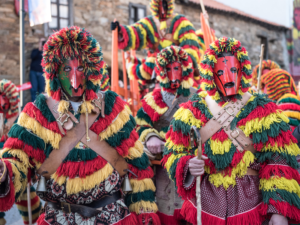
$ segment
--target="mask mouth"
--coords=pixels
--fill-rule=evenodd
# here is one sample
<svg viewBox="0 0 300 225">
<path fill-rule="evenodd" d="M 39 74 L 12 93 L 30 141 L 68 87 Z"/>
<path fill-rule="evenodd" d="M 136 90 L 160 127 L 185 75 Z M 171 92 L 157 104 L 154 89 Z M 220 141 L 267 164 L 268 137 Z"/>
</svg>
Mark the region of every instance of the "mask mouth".
<svg viewBox="0 0 300 225">
<path fill-rule="evenodd" d="M 70 85 L 69 90 L 72 90 L 73 89 L 75 93 L 77 93 L 79 89 L 83 89 L 83 85 L 81 84 L 77 87 L 79 88 L 74 88 L 71 86 Z"/>
<path fill-rule="evenodd" d="M 224 87 L 225 88 L 232 88 L 236 85 L 235 84 L 234 82 L 229 82 L 225 84 Z"/>
<path fill-rule="evenodd" d="M 176 81 L 171 81 L 171 84 L 170 85 L 172 89 L 178 89 L 180 86 L 180 81 L 178 80 L 174 80 Z"/>
</svg>

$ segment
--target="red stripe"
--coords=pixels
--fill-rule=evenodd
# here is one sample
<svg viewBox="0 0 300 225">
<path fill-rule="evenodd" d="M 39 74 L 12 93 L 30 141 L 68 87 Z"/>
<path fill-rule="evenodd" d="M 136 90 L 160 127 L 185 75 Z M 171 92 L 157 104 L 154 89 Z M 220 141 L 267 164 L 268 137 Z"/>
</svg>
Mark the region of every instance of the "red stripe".
<svg viewBox="0 0 300 225">
<path fill-rule="evenodd" d="M 180 17 L 174 24 L 173 31 L 172 29 L 172 34 L 174 34 L 179 25 L 184 21 L 189 21 L 184 17 Z"/>
<path fill-rule="evenodd" d="M 32 118 L 38 122 L 45 128 L 50 130 L 63 136 L 60 131 L 58 127 L 58 125 L 56 121 L 52 122 L 49 122 L 45 116 L 44 118 L 44 116 L 40 110 L 31 102 L 27 104 L 26 105 L 23 111 L 25 113 Z"/>
<path fill-rule="evenodd" d="M 155 89 L 154 88 L 153 93 L 152 95 L 155 102 L 160 108 L 164 108 L 168 106 L 167 105 L 163 100 L 162 93 L 161 95 L 161 90 L 159 89 Z"/>
<path fill-rule="evenodd" d="M 56 172 L 58 176 L 66 176 L 72 179 L 78 176 L 81 178 L 85 178 L 86 176 L 90 175 L 99 170 L 103 168 L 107 163 L 107 161 L 100 156 L 97 156 L 95 159 L 86 161 L 74 162 L 69 161 L 67 162 L 62 163 L 59 167 Z"/>
<path fill-rule="evenodd" d="M 189 146 L 189 140 L 190 142 L 189 135 L 185 135 L 181 132 L 176 131 L 176 133 L 173 129 L 173 127 L 171 124 L 170 129 L 166 134 L 166 139 L 170 138 L 173 143 L 177 145 L 180 145 L 181 144 L 185 146 Z"/>
<path fill-rule="evenodd" d="M 190 99 L 188 102 L 180 104 L 180 108 L 181 106 L 182 108 L 190 110 L 195 117 L 197 119 L 201 121 L 205 124 L 208 122 L 208 118 L 197 108 L 193 106 L 194 101 L 193 103 Z"/>
<path fill-rule="evenodd" d="M 10 138 L 5 142 L 4 147 L 4 148 L 15 149 L 22 149 L 29 157 L 33 158 L 42 163 L 43 163 L 46 157 L 44 151 L 40 149 L 35 149 L 30 145 L 25 144 L 22 140 L 20 140 L 17 138 Z"/>
<path fill-rule="evenodd" d="M 124 109 L 125 105 L 124 101 L 118 96 L 117 96 L 111 113 L 109 114 L 111 115 L 105 115 L 105 117 L 104 118 L 100 117 L 98 118 L 100 119 L 91 126 L 91 130 L 95 132 L 98 135 L 109 126 L 112 122 L 123 109 Z"/>
<path fill-rule="evenodd" d="M 121 49 L 123 49 L 127 47 L 128 46 L 129 38 L 130 38 L 129 35 L 124 27 L 125 26 L 120 25 L 122 36 L 123 34 L 123 39 L 122 41 L 118 41 L 118 47 Z"/>
<path fill-rule="evenodd" d="M 278 109 L 279 108 L 284 111 L 287 110 L 292 110 L 300 112 L 300 105 L 298 105 L 294 103 L 286 103 L 278 105 Z"/>
<path fill-rule="evenodd" d="M 129 149 L 130 148 L 134 146 L 136 141 L 140 138 L 139 137 L 136 131 L 134 130 L 133 130 L 130 135 L 128 139 L 123 140 L 119 146 L 115 147 L 116 151 L 122 156 L 123 156 L 123 157 L 128 155 Z"/>
<path fill-rule="evenodd" d="M 28 201 L 26 200 L 21 200 L 20 202 L 16 202 L 16 205 L 21 206 L 27 207 L 28 205 Z M 32 199 L 31 200 L 31 206 L 32 206 L 38 202 L 39 202 L 39 197 L 37 195 Z M 36 210 L 34 209 L 33 209 L 31 210 Z"/>
<path fill-rule="evenodd" d="M 139 177 L 137 179 L 136 176 L 131 173 L 128 173 L 129 179 L 135 178 L 134 179 L 140 180 L 148 178 L 152 178 L 154 175 L 154 173 L 151 167 L 149 166 L 148 168 L 144 169 L 139 169 L 136 167 L 130 164 L 127 165 L 129 165 L 129 169 L 135 174 Z"/>
<path fill-rule="evenodd" d="M 146 99 L 142 99 L 142 106 L 144 110 L 151 119 L 154 122 L 158 121 L 161 115 L 153 109 L 148 104 L 145 100 Z"/>
<path fill-rule="evenodd" d="M 265 164 L 267 165 L 263 165 L 263 166 L 259 172 L 259 177 L 262 179 L 270 179 L 271 177 L 275 175 L 279 177 L 284 177 L 287 179 L 295 179 L 299 184 L 300 182 L 300 177 L 299 172 L 295 169 L 291 167 L 283 165 L 277 165 L 271 164 L 273 165 Z"/>
</svg>

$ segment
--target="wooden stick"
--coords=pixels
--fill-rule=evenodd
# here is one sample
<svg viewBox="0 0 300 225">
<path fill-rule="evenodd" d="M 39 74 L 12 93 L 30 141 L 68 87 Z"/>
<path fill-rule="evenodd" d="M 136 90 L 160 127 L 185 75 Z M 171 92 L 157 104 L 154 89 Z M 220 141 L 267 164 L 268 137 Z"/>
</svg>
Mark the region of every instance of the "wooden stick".
<svg viewBox="0 0 300 225">
<path fill-rule="evenodd" d="M 201 176 L 198 176 L 196 182 L 196 190 L 197 206 L 197 225 L 201 225 L 202 224 L 201 217 L 201 213 L 202 209 L 201 204 L 201 187 L 200 189 L 201 181 Z M 199 141 L 198 139 L 198 151 L 197 158 L 200 159 L 202 158 L 202 147 L 201 136 Z"/>
<path fill-rule="evenodd" d="M 260 95 L 261 91 L 260 89 L 261 87 L 260 83 L 261 81 L 262 69 L 262 65 L 264 50 L 264 44 L 262 44 L 261 47 L 260 59 L 259 68 L 258 78 L 257 87 L 257 91 Z"/>
<path fill-rule="evenodd" d="M 200 0 L 201 9 L 203 14 L 204 16 L 206 14 L 204 14 L 206 12 L 205 7 L 203 1 L 204 0 Z M 209 30 L 210 28 L 209 23 L 207 19 L 206 17 L 205 19 L 205 16 L 204 17 L 206 22 L 207 26 L 208 24 Z"/>
<path fill-rule="evenodd" d="M 30 182 L 28 182 L 27 185 L 27 199 L 28 209 L 29 225 L 32 225 L 32 212 L 31 205 L 30 190 Z"/>
</svg>

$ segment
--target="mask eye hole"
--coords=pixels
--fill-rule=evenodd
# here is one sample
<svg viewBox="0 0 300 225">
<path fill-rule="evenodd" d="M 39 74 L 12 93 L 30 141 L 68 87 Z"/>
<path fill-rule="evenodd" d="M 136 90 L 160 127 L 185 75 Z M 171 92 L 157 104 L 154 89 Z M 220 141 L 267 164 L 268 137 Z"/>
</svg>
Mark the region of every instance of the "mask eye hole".
<svg viewBox="0 0 300 225">
<path fill-rule="evenodd" d="M 231 70 L 232 73 L 236 73 L 237 71 L 238 70 L 234 67 L 232 67 Z"/>
<path fill-rule="evenodd" d="M 178 70 L 179 70 L 179 67 L 176 67 L 173 69 Z"/>
<path fill-rule="evenodd" d="M 170 72 L 171 70 L 171 68 L 167 68 L 167 72 Z"/>
<path fill-rule="evenodd" d="M 223 71 L 222 70 L 218 70 L 217 73 L 218 77 L 219 76 L 223 75 Z"/>
<path fill-rule="evenodd" d="M 71 71 L 71 67 L 67 66 L 65 67 L 64 68 L 65 73 L 66 72 L 70 72 Z"/>
<path fill-rule="evenodd" d="M 80 66 L 76 69 L 80 72 L 82 72 L 84 68 L 82 67 L 84 66 Z"/>
</svg>

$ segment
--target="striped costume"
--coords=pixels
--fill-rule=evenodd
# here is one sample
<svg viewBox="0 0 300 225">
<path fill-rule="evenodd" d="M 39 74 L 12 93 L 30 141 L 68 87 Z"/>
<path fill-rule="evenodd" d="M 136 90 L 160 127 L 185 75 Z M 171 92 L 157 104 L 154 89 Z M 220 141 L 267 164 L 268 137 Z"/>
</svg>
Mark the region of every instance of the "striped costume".
<svg viewBox="0 0 300 225">
<path fill-rule="evenodd" d="M 156 88 L 154 91 L 147 94 L 142 101 L 142 107 L 138 112 L 136 117 L 137 127 L 137 131 L 141 139 L 147 149 L 146 142 L 154 135 L 165 142 L 165 135 L 168 129 L 169 125 L 159 126 L 160 118 L 167 112 L 170 107 L 170 102 L 166 102 L 163 96 L 166 92 L 175 97 L 184 96 L 187 98 L 190 94 L 190 87 L 192 87 L 193 81 L 193 73 L 192 62 L 185 51 L 181 48 L 176 46 L 170 46 L 161 51 L 157 56 L 155 70 L 158 75 L 157 79 L 160 83 L 161 89 Z M 166 225 L 168 224 L 172 225 L 179 224 L 183 218 L 180 214 L 181 207 L 183 202 L 176 193 L 173 182 L 168 177 L 166 170 L 159 165 L 154 165 L 156 173 L 155 176 L 157 192 L 156 193 L 156 199 L 159 211 L 158 214 L 162 224 Z M 182 74 L 183 78 L 179 88 L 174 90 L 170 89 L 169 84 L 169 80 L 165 72 L 165 66 L 172 62 L 181 62 L 183 70 Z M 147 151 L 151 158 L 161 159 L 161 157 L 152 154 Z"/>
<path fill-rule="evenodd" d="M 280 111 L 275 103 L 263 95 L 253 94 L 233 120 L 231 124 L 231 129 L 237 126 L 252 140 L 256 153 L 248 151 L 238 152 L 231 140 L 222 128 L 209 138 L 202 146 L 203 152 L 209 159 L 205 161 L 205 172 L 202 178 L 201 187 L 202 225 L 214 224 L 218 225 L 233 224 L 246 224 L 257 225 L 270 218 L 271 213 L 280 213 L 292 221 L 300 221 L 300 177 L 297 171 L 298 165 L 296 157 L 300 152 L 295 139 L 290 132 L 287 117 Z M 227 103 L 221 99 L 214 82 L 212 69 L 219 54 L 225 51 L 230 52 L 235 55 L 240 62 L 243 76 L 238 95 L 229 96 L 231 100 L 239 107 L 239 99 L 250 88 L 251 68 L 246 49 L 242 47 L 239 41 L 231 38 L 221 38 L 211 44 L 205 55 L 201 65 L 201 75 L 203 79 L 203 91 L 195 95 L 186 103 L 182 104 L 179 110 L 175 113 L 174 118 L 166 135 L 167 140 L 164 151 L 163 163 L 175 185 L 178 193 L 185 201 L 182 208 L 181 213 L 189 222 L 196 224 L 197 212 L 195 196 L 195 178 L 189 187 L 184 183 L 188 170 L 188 161 L 197 155 L 197 149 L 191 147 L 189 133 L 191 126 L 202 127 L 213 117 L 204 98 L 208 95 L 221 106 L 225 107 Z M 259 176 L 251 175 L 246 175 L 248 168 L 259 172 Z"/>
<path fill-rule="evenodd" d="M 128 106 L 117 94 L 111 91 L 105 91 L 105 117 L 98 116 L 97 120 L 93 123 L 90 129 L 98 135 L 100 140 L 104 140 L 122 156 L 126 159 L 130 170 L 138 176 L 136 177 L 129 173 L 129 178 L 133 191 L 116 201 L 102 207 L 98 214 L 88 218 L 74 212 L 65 213 L 61 210 L 53 208 L 49 205 L 45 207 L 45 211 L 38 220 L 38 225 L 59 224 L 84 224 L 88 225 L 95 224 L 147 224 L 150 220 L 154 224 L 159 224 L 158 216 L 156 215 L 157 207 L 155 203 L 155 187 L 151 179 L 153 175 L 148 158 L 143 151 L 143 146 L 138 139 L 138 135 L 134 128 L 136 124 Z M 53 34 L 45 44 L 42 63 L 46 78 L 46 87 L 47 95 L 58 101 L 58 112 L 66 110 L 73 113 L 78 120 L 82 113 L 90 113 L 94 106 L 90 103 L 97 95 L 105 68 L 100 45 L 89 32 L 77 27 L 63 29 Z M 54 149 L 58 149 L 63 136 L 53 115 L 46 102 L 46 96 L 40 94 L 34 103 L 28 103 L 19 117 L 18 123 L 13 126 L 9 134 L 9 138 L 5 144 L 2 156 L 8 170 L 9 191 L 1 195 L 0 204 L 0 211 L 5 211 L 11 208 L 14 201 L 20 199 L 20 195 L 25 190 L 27 181 L 35 169 L 39 169 L 41 165 Z M 56 202 L 67 202 L 73 204 L 87 204 L 99 200 L 104 196 L 120 191 L 122 178 L 117 171 L 105 160 L 81 142 L 80 142 L 71 150 L 56 171 L 46 183 L 46 192 L 39 194 L 42 200 Z M 61 85 L 56 75 L 58 66 L 67 58 L 80 58 L 84 67 L 84 73 L 87 79 L 85 94 L 85 104 L 81 103 L 76 113 L 63 94 Z"/>
<path fill-rule="evenodd" d="M 196 36 L 195 30 L 191 22 L 183 15 L 174 15 L 173 12 L 174 5 L 173 0 L 168 0 L 168 6 L 167 17 L 170 22 L 170 26 L 167 27 L 166 23 L 162 22 L 159 24 L 164 25 L 167 34 L 171 34 L 172 40 L 167 39 L 166 37 L 160 38 L 159 36 L 159 32 L 162 28 L 158 26 L 156 21 L 159 21 L 158 14 L 158 6 L 159 0 L 151 0 L 150 6 L 152 13 L 152 15 L 142 19 L 130 26 L 120 25 L 121 31 L 123 38 L 119 42 L 119 48 L 127 51 L 132 49 L 137 50 L 148 48 L 153 50 L 153 52 L 159 52 L 166 47 L 177 44 L 181 47 L 188 53 L 192 60 L 195 68 L 197 68 L 200 61 L 200 47 L 197 35 Z M 143 66 L 138 68 L 129 73 L 129 76 L 134 76 L 142 83 L 150 80 L 153 69 L 154 57 L 145 61 L 139 61 L 147 63 Z M 197 75 L 195 79 L 200 79 Z M 137 66 L 133 67 L 137 68 Z"/>
</svg>

